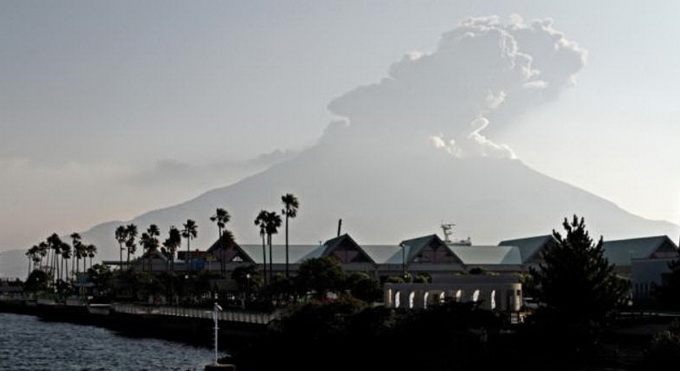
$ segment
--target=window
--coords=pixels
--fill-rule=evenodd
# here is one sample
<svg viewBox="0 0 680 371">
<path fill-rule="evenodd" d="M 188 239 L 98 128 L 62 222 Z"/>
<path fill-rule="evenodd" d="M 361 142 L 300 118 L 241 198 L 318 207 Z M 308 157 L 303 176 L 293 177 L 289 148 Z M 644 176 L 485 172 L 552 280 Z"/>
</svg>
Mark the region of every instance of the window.
<svg viewBox="0 0 680 371">
<path fill-rule="evenodd" d="M 479 300 L 480 290 L 475 290 L 472 296 L 472 301 L 477 302 Z"/>
</svg>

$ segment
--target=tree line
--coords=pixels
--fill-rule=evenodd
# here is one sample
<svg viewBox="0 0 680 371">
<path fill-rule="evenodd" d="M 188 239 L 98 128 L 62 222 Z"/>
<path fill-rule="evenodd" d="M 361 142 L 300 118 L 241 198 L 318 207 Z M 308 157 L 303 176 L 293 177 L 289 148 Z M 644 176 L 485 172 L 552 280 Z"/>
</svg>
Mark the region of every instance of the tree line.
<svg viewBox="0 0 680 371">
<path fill-rule="evenodd" d="M 72 243 L 70 244 L 62 240 L 60 236 L 54 233 L 49 236 L 43 241 L 29 248 L 26 253 L 28 260 L 28 272 L 29 278 L 33 271 L 40 272 L 43 276 L 43 280 L 55 287 L 60 287 L 68 283 L 72 283 L 80 272 L 80 262 L 82 259 L 82 272 L 86 272 L 88 258 L 90 269 L 92 266 L 92 262 L 97 252 L 97 247 L 93 244 L 84 243 L 79 233 L 74 232 L 70 236 Z M 72 258 L 75 260 L 69 271 L 69 262 Z"/>
<path fill-rule="evenodd" d="M 190 270 L 191 242 L 198 234 L 198 226 L 195 220 L 187 219 L 180 230 L 174 225 L 169 227 L 167 238 L 161 243 L 159 239 L 160 231 L 156 224 L 151 224 L 140 236 L 136 224 L 121 225 L 116 228 L 114 235 L 119 247 L 119 254 L 120 266 L 123 267 L 123 256 L 125 251 L 126 259 L 126 265 L 130 267 L 130 261 L 137 251 L 138 246 L 143 249 L 142 258 L 160 253 L 168 260 L 168 269 L 174 271 L 174 260 L 184 238 L 186 242 L 186 253 L 185 262 L 187 270 Z M 271 281 L 273 268 L 272 236 L 277 234 L 285 219 L 285 271 L 286 277 L 290 277 L 289 266 L 289 220 L 296 217 L 298 212 L 300 203 L 298 198 L 289 192 L 280 197 L 283 207 L 280 214 L 275 211 L 262 209 L 254 219 L 254 224 L 258 228 L 262 240 L 263 268 L 265 283 Z M 226 228 L 227 223 L 231 220 L 231 216 L 225 208 L 218 207 L 210 218 L 218 228 L 218 241 L 222 250 L 226 248 L 226 243 L 235 242 L 234 234 Z M 225 259 L 220 259 L 221 272 L 225 274 L 226 264 Z"/>
<path fill-rule="evenodd" d="M 43 241 L 29 248 L 26 253 L 28 260 L 28 280 L 36 281 L 39 286 L 61 287 L 61 292 L 76 280 L 80 273 L 84 273 L 93 268 L 93 259 L 97 253 L 97 246 L 83 242 L 80 234 L 75 232 L 70 235 L 71 243 L 65 242 L 57 233 L 53 233 Z M 189 218 L 179 228 L 173 225 L 169 227 L 166 237 L 161 243 L 161 232 L 159 226 L 153 223 L 140 233 L 139 227 L 133 223 L 118 226 L 114 231 L 114 237 L 118 244 L 120 267 L 126 266 L 132 270 L 131 261 L 135 260 L 138 249 L 142 250 L 141 260 L 142 270 L 151 272 L 153 257 L 159 254 L 165 257 L 167 263 L 166 270 L 175 272 L 175 260 L 184 240 L 186 243 L 186 256 L 184 260 L 187 270 L 191 270 L 191 243 L 198 235 L 198 226 L 195 220 Z M 255 216 L 254 223 L 259 230 L 263 243 L 263 276 L 265 283 L 272 282 L 272 236 L 277 234 L 285 219 L 285 247 L 286 277 L 289 277 L 289 220 L 297 216 L 300 203 L 298 198 L 289 192 L 281 196 L 282 208 L 281 213 L 263 209 Z M 226 208 L 218 207 L 210 219 L 217 227 L 221 253 L 227 247 L 226 243 L 235 241 L 233 233 L 225 227 L 232 218 Z M 221 274 L 226 274 L 226 262 L 220 258 Z M 269 256 L 265 249 L 269 245 Z M 74 260 L 69 269 L 69 263 L 73 258 Z"/>
</svg>

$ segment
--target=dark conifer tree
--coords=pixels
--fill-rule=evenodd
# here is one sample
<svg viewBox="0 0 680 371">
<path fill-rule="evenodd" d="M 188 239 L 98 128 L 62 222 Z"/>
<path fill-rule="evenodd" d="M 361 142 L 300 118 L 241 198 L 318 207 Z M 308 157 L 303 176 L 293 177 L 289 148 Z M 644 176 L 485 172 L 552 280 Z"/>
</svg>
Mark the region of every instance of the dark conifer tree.
<svg viewBox="0 0 680 371">
<path fill-rule="evenodd" d="M 676 260 L 669 262 L 668 266 L 671 271 L 664 277 L 663 284 L 658 286 L 654 286 L 653 289 L 654 296 L 659 300 L 659 303 L 663 308 L 673 310 L 680 310 L 680 260 Z"/>
<path fill-rule="evenodd" d="M 614 271 L 614 265 L 609 263 L 604 254 L 602 236 L 595 245 L 588 232 L 583 219 L 575 215 L 570 223 L 565 217 L 563 225 L 567 235 L 563 237 L 560 233 L 553 230 L 553 235 L 557 243 L 543 252 L 542 256 L 543 260 L 539 267 L 530 269 L 533 288 L 533 295 L 539 304 L 568 320 L 583 323 L 601 323 L 627 299 L 630 285 L 628 281 L 616 275 Z"/>
</svg>

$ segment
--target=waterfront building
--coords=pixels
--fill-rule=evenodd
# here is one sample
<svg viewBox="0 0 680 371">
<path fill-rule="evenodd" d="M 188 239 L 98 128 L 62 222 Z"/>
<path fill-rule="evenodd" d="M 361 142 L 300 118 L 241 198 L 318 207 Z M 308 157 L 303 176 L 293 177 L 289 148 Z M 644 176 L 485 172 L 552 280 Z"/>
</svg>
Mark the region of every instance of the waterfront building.
<svg viewBox="0 0 680 371">
<path fill-rule="evenodd" d="M 632 288 L 631 296 L 634 302 L 647 302 L 653 300 L 653 287 L 663 285 L 663 276 L 670 272 L 668 264 L 680 258 L 678 247 L 667 235 L 655 236 L 626 239 L 603 241 L 604 256 L 614 267 L 616 273 L 623 277 L 630 279 Z M 552 235 L 546 235 L 512 240 L 502 241 L 500 246 L 518 246 L 526 266 L 535 266 L 541 263 L 541 252 L 558 242 Z"/>
<path fill-rule="evenodd" d="M 348 234 L 343 234 L 318 245 L 289 245 L 289 267 L 291 271 L 296 271 L 301 263 L 308 259 L 329 256 L 336 257 L 346 272 L 365 272 L 377 279 L 384 279 L 390 276 L 401 276 L 407 273 L 414 275 L 425 274 L 433 277 L 467 273 L 470 269 L 509 274 L 523 272 L 524 268 L 519 249 L 513 246 L 477 246 L 470 244 L 450 244 L 435 234 L 409 239 L 393 245 L 361 245 Z M 226 263 L 228 272 L 239 266 L 253 264 L 262 265 L 267 259 L 267 269 L 269 269 L 269 247 L 265 245 L 264 252 L 261 244 L 231 245 L 223 252 L 215 242 L 208 251 L 218 257 L 223 256 L 231 257 Z M 272 248 L 272 260 L 271 265 L 274 273 L 285 273 L 285 246 L 275 244 Z"/>
<path fill-rule="evenodd" d="M 18 280 L 12 280 L 8 279 L 0 278 L 0 300 L 7 300 L 24 299 L 23 292 L 22 282 Z"/>
<path fill-rule="evenodd" d="M 512 276 L 528 272 L 530 267 L 537 267 L 542 261 L 542 252 L 558 243 L 552 235 L 543 235 L 501 241 L 498 245 L 474 245 L 470 239 L 454 241 L 450 239 L 450 225 L 442 225 L 444 238 L 432 234 L 413 238 L 392 244 L 362 244 L 348 234 L 342 234 L 318 244 L 290 244 L 288 248 L 288 270 L 295 273 L 305 260 L 333 255 L 341 263 L 346 273 L 363 272 L 382 282 L 393 276 L 427 276 L 431 283 L 440 283 L 453 277 L 473 273 Z M 643 301 L 650 298 L 653 286 L 661 284 L 663 275 L 669 271 L 668 263 L 679 258 L 678 246 L 666 236 L 653 236 L 648 237 L 603 241 L 604 256 L 615 266 L 616 273 L 631 280 L 634 299 Z M 196 270 L 222 271 L 228 274 L 238 267 L 249 265 L 264 266 L 274 274 L 286 274 L 286 249 L 284 245 L 275 245 L 271 247 L 260 244 L 238 244 L 226 233 L 206 250 L 177 251 L 177 260 L 173 265 L 175 271 Z M 130 263 L 140 267 L 144 266 L 153 271 L 168 270 L 168 262 L 164 256 L 155 254 L 151 259 L 147 256 Z M 104 263 L 117 265 L 116 261 Z"/>
<path fill-rule="evenodd" d="M 522 287 L 519 277 L 506 275 L 451 275 L 447 277 L 441 277 L 439 282 L 433 283 L 386 283 L 384 288 L 384 303 L 387 308 L 426 308 L 431 305 L 449 300 L 460 302 L 477 301 L 482 309 L 512 313 L 519 313 L 522 309 Z"/>
</svg>

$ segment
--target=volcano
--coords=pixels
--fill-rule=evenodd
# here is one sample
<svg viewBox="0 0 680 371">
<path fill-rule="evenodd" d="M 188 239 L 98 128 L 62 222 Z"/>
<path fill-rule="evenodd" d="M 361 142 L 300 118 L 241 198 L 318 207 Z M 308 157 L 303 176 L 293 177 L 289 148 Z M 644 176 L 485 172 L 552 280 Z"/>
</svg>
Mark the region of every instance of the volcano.
<svg viewBox="0 0 680 371">
<path fill-rule="evenodd" d="M 509 24 L 503 24 L 497 16 L 465 19 L 454 29 L 443 34 L 436 50 L 429 52 L 410 52 L 390 67 L 386 76 L 376 83 L 358 87 L 328 102 L 328 110 L 338 118 L 330 124 L 318 142 L 295 157 L 230 185 L 209 191 L 187 202 L 146 213 L 125 223 L 135 223 L 141 231 L 153 223 L 165 231 L 172 225 L 179 227 L 189 218 L 199 225 L 197 240 L 191 245 L 203 250 L 217 239 L 217 227 L 208 219 L 219 208 L 225 208 L 232 216 L 227 226 L 239 243 L 258 243 L 260 238 L 254 219 L 261 209 L 280 212 L 282 194 L 293 193 L 301 201 L 298 216 L 290 222 L 290 240 L 297 244 L 315 244 L 336 236 L 339 225 L 360 244 L 397 244 L 403 240 L 438 232 L 442 224 L 456 224 L 455 232 L 460 239 L 470 237 L 475 244 L 496 244 L 502 240 L 546 234 L 561 227 L 562 221 L 575 215 L 585 218 L 591 234 L 609 240 L 654 235 L 678 236 L 678 227 L 667 222 L 647 220 L 627 212 L 611 202 L 577 187 L 546 176 L 526 166 L 509 146 L 494 142 L 486 133 L 493 133 L 494 127 L 512 130 L 512 125 L 537 106 L 557 102 L 562 91 L 575 85 L 575 76 L 586 64 L 586 51 L 553 27 L 552 19 L 534 20 L 527 23 L 515 16 Z M 124 222 L 109 222 L 83 233 L 83 240 L 98 244 L 101 256 L 117 257 L 114 229 Z M 283 227 L 273 243 L 284 242 Z M 587 153 L 575 143 L 574 153 Z"/>
<path fill-rule="evenodd" d="M 336 236 L 341 219 L 342 233 L 349 233 L 359 244 L 397 244 L 402 240 L 439 232 L 442 223 L 455 223 L 454 234 L 461 238 L 470 237 L 475 244 L 496 244 L 502 240 L 548 234 L 554 229 L 560 230 L 563 219 L 576 215 L 584 217 L 593 237 L 602 236 L 607 240 L 656 235 L 676 236 L 680 229 L 669 222 L 647 220 L 627 212 L 611 202 L 579 188 L 546 176 L 530 168 L 517 159 L 497 158 L 455 158 L 444 152 L 429 148 L 420 151 L 396 150 L 400 146 L 390 145 L 391 151 L 334 145 L 310 148 L 290 160 L 228 186 L 212 190 L 184 203 L 146 213 L 129 221 L 103 223 L 83 233 L 83 240 L 98 245 L 100 257 L 117 258 L 117 248 L 113 232 L 118 225 L 133 223 L 142 231 L 153 223 L 165 231 L 172 225 L 179 227 L 188 219 L 194 219 L 199 226 L 197 239 L 191 242 L 192 248 L 205 249 L 217 239 L 217 228 L 209 219 L 217 207 L 225 208 L 232 216 L 227 226 L 239 243 L 258 243 L 260 236 L 253 220 L 261 209 L 281 212 L 280 196 L 291 192 L 301 201 L 298 216 L 290 221 L 290 241 L 297 244 L 315 244 Z M 282 227 L 273 243 L 284 243 L 284 232 Z"/>
</svg>

